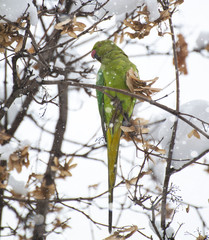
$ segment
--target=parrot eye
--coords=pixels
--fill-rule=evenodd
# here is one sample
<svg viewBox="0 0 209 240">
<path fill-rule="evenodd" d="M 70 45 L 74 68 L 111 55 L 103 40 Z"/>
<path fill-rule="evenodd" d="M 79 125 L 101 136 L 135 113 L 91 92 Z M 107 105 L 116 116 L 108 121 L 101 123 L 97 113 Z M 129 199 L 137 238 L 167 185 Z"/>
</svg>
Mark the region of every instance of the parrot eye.
<svg viewBox="0 0 209 240">
<path fill-rule="evenodd" d="M 99 62 L 101 59 L 97 54 L 95 48 L 91 53 L 91 55 L 93 59 L 97 59 Z"/>
</svg>

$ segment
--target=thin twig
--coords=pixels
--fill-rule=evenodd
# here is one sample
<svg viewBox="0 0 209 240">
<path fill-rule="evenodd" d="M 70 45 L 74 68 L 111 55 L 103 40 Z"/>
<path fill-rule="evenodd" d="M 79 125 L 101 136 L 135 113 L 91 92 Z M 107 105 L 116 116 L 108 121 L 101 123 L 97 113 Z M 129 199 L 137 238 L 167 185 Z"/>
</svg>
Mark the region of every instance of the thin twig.
<svg viewBox="0 0 209 240">
<path fill-rule="evenodd" d="M 171 169 L 171 165 L 173 153 L 173 148 L 174 150 L 176 136 L 178 125 L 178 118 L 176 118 L 175 122 L 174 122 L 172 134 L 170 143 L 169 148 L 167 163 L 163 188 L 162 198 L 161 215 L 161 227 L 163 231 L 163 240 L 166 239 L 166 227 L 167 229 L 166 223 L 166 219 L 167 211 L 166 207 L 169 184 L 170 178 L 172 173 Z M 174 31 L 172 20 L 172 14 L 170 14 L 169 23 L 171 34 L 172 40 L 172 44 L 174 60 L 175 71 L 176 79 L 176 112 L 179 112 L 180 99 L 180 95 L 179 76 L 178 65 L 177 58 L 176 45 Z"/>
</svg>

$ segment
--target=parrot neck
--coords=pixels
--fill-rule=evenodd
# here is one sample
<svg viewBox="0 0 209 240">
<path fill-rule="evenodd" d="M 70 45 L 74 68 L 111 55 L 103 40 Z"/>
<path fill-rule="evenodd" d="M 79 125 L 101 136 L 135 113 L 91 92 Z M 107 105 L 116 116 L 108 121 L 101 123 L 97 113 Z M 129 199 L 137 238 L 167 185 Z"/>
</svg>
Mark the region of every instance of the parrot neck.
<svg viewBox="0 0 209 240">
<path fill-rule="evenodd" d="M 104 64 L 109 63 L 111 59 L 111 61 L 112 61 L 119 58 L 121 59 L 125 57 L 126 59 L 127 57 L 127 55 L 121 50 L 113 50 L 115 51 L 110 51 L 105 53 L 105 54 L 101 59 L 101 63 Z"/>
</svg>

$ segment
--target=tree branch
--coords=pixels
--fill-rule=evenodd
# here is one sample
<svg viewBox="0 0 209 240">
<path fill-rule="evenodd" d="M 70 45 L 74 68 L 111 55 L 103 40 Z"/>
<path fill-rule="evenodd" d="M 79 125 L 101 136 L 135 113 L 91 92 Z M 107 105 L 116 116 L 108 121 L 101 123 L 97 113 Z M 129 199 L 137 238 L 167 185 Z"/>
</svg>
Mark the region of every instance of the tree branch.
<svg viewBox="0 0 209 240">
<path fill-rule="evenodd" d="M 99 86 L 92 84 L 81 83 L 66 79 L 67 80 L 53 81 L 46 81 L 44 80 L 39 84 L 44 85 L 53 85 L 66 84 L 70 86 L 74 86 L 84 88 L 89 88 L 96 89 L 106 94 L 105 90 L 112 91 L 124 94 L 125 95 L 133 97 L 141 101 L 144 101 L 149 103 L 152 105 L 162 109 L 167 112 L 168 112 L 177 117 L 189 125 L 193 128 L 197 130 L 197 131 L 208 139 L 209 139 L 209 135 L 187 119 L 188 118 L 183 117 L 180 112 L 174 109 L 172 109 L 166 106 L 144 96 L 144 97 L 140 95 L 132 93 L 126 90 L 119 89 L 103 86 Z"/>
<path fill-rule="evenodd" d="M 172 174 L 171 167 L 173 153 L 173 149 L 174 149 L 178 125 L 178 118 L 176 118 L 175 122 L 174 122 L 172 134 L 170 143 L 169 148 L 167 163 L 163 188 L 162 197 L 161 216 L 161 225 L 163 232 L 163 240 L 167 239 L 166 238 L 166 231 L 167 225 L 166 227 L 166 222 L 167 208 L 166 210 L 167 197 L 169 190 L 168 190 L 170 178 Z M 172 44 L 174 60 L 175 71 L 176 79 L 176 112 L 179 112 L 180 98 L 179 76 L 177 57 L 176 46 L 174 31 L 172 20 L 172 14 L 170 14 L 169 23 L 171 34 L 172 40 Z"/>
</svg>

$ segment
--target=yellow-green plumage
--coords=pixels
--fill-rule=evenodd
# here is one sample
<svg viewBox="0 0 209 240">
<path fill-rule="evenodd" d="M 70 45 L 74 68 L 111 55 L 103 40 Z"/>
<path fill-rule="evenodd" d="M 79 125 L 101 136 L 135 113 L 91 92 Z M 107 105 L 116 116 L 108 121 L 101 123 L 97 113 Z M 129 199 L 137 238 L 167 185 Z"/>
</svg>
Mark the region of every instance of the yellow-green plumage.
<svg viewBox="0 0 209 240">
<path fill-rule="evenodd" d="M 97 91 L 97 95 L 99 110 L 101 118 L 102 125 L 104 136 L 107 142 L 108 160 L 108 174 L 109 196 L 109 232 L 113 231 L 112 230 L 112 215 L 113 193 L 113 189 L 114 189 L 117 171 L 117 164 L 118 152 L 121 134 L 121 127 L 124 121 L 128 122 L 133 110 L 135 102 L 135 99 L 129 96 L 119 93 L 112 91 L 106 91 L 103 94 L 101 91 Z M 96 43 L 92 50 L 92 57 L 96 59 L 101 62 L 101 66 L 98 72 L 97 77 L 97 85 L 101 86 L 105 86 L 114 88 L 119 89 L 129 90 L 126 83 L 127 72 L 132 68 L 134 72 L 138 73 L 136 66 L 130 61 L 125 53 L 116 45 L 112 41 L 108 40 L 104 40 Z"/>
</svg>

